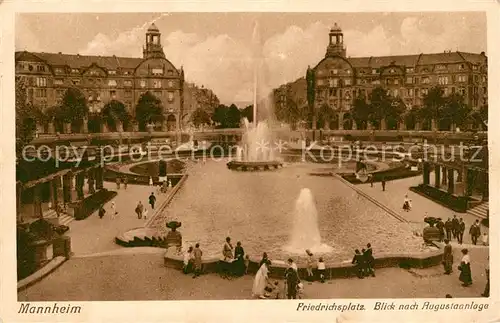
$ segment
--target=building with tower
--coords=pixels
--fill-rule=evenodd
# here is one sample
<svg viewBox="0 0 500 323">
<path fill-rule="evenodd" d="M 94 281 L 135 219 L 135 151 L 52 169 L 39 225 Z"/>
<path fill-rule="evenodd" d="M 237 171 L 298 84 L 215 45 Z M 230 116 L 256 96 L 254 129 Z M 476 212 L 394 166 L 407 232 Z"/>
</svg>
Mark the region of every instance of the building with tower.
<svg viewBox="0 0 500 323">
<path fill-rule="evenodd" d="M 433 86 L 442 86 L 445 95 L 457 92 L 463 95 L 465 104 L 475 110 L 487 105 L 487 58 L 485 53 L 472 53 L 446 51 L 442 53 L 369 57 L 348 57 L 341 28 L 336 23 L 329 33 L 325 57 L 315 66 L 308 68 L 305 79 L 306 85 L 304 93 L 290 93 L 293 88 L 304 90 L 304 78 L 280 87 L 274 91 L 275 105 L 285 105 L 287 100 L 297 98 L 300 102 L 294 101 L 302 109 L 312 108 L 316 112 L 323 107 L 331 109 L 334 117 L 322 127 L 332 129 L 358 129 L 366 127 L 352 117 L 351 109 L 355 98 L 362 95 L 366 98 L 375 87 L 385 88 L 391 96 L 400 98 L 408 111 L 422 106 L 424 97 Z M 441 128 L 431 120 L 406 120 L 403 115 L 399 122 L 390 124 L 381 123 L 378 129 L 389 129 L 428 130 Z M 479 123 L 470 127 L 480 127 Z"/>
<path fill-rule="evenodd" d="M 20 51 L 15 53 L 15 59 L 16 77 L 24 79 L 27 92 L 27 100 L 34 105 L 44 110 L 57 105 L 68 88 L 78 88 L 86 97 L 90 112 L 100 112 L 106 103 L 112 100 L 117 100 L 123 103 L 133 117 L 135 113 L 135 107 L 141 95 L 148 91 L 160 99 L 162 103 L 165 120 L 161 126 L 162 130 L 174 130 L 189 122 L 192 107 L 200 107 L 196 104 L 192 104 L 185 109 L 185 84 L 183 67 L 178 68 L 166 58 L 161 42 L 161 33 L 153 23 L 146 32 L 142 58 L 107 56 L 86 56 L 88 55 Z M 47 125 L 40 131 L 47 132 Z M 193 91 L 188 91 L 190 96 L 195 95 Z M 188 97 L 189 102 L 193 101 L 192 97 Z"/>
</svg>

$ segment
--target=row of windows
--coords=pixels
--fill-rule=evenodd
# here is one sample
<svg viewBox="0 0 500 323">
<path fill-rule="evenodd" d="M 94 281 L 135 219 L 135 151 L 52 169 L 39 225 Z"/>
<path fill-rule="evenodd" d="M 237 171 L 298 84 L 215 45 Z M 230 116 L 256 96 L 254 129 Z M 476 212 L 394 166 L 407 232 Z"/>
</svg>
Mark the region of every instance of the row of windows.
<svg viewBox="0 0 500 323">
<path fill-rule="evenodd" d="M 453 75 L 451 76 L 437 76 L 437 83 L 441 85 L 446 85 L 452 83 L 465 83 L 469 80 L 467 75 Z M 433 78 L 425 76 L 427 77 L 406 77 L 406 84 L 432 84 Z M 347 86 L 352 85 L 351 79 L 342 79 L 334 78 L 328 80 L 328 85 L 331 87 Z M 356 81 L 357 85 L 369 84 L 370 83 L 374 85 L 380 85 L 381 83 L 379 79 L 362 79 L 358 78 Z M 387 85 L 400 85 L 400 82 L 399 78 L 386 78 L 384 82 L 386 86 Z M 325 85 L 325 80 L 319 79 L 317 83 L 319 87 L 320 86 Z M 474 82 L 479 82 L 479 75 L 474 75 Z M 486 76 L 483 76 L 481 81 L 486 82 Z"/>
<path fill-rule="evenodd" d="M 97 101 L 101 101 L 101 94 L 97 93 L 99 94 L 93 95 L 89 95 L 88 97 L 88 101 L 91 102 Z M 173 102 L 175 98 L 175 93 L 170 91 L 166 93 L 168 103 L 169 102 Z M 109 97 L 113 99 L 117 99 L 117 91 L 115 90 L 110 90 L 109 93 Z M 132 91 L 130 90 L 125 90 L 124 93 L 124 97 L 127 98 L 131 98 L 132 96 Z M 163 92 L 161 91 L 153 91 L 152 93 L 159 98 L 163 98 Z M 64 90 L 57 90 L 57 93 L 58 97 L 62 97 L 64 94 Z M 144 94 L 146 92 L 141 92 L 139 96 Z"/>
<path fill-rule="evenodd" d="M 436 66 L 436 70 L 446 70 L 448 66 L 441 64 L 437 65 Z M 339 69 L 332 69 L 328 71 L 330 75 L 335 75 L 339 74 Z M 405 69 L 406 73 L 413 73 L 415 72 L 415 68 L 411 67 L 408 67 Z M 371 74 L 379 74 L 381 70 L 380 68 L 374 68 L 371 70 Z M 391 75 L 392 74 L 396 73 L 400 70 L 399 69 L 392 68 L 388 70 Z M 466 69 L 466 65 L 461 63 L 458 67 L 459 70 L 464 70 Z M 472 64 L 473 70 L 478 70 L 479 66 L 475 64 Z M 423 68 L 421 72 L 425 73 L 429 72 L 429 68 Z M 347 74 L 351 74 L 351 69 L 346 69 L 343 71 Z M 324 74 L 324 70 L 319 70 L 318 73 L 320 75 Z M 360 74 L 366 74 L 366 70 L 360 70 Z"/>
<path fill-rule="evenodd" d="M 47 87 L 47 78 L 43 77 L 36 77 L 36 87 Z M 162 80 L 153 80 L 153 88 L 162 88 Z M 112 80 L 108 80 L 107 85 L 110 87 L 117 87 L 118 85 L 117 80 L 110 79 Z M 132 87 L 133 85 L 132 80 L 123 80 L 123 87 Z M 102 79 L 89 79 L 89 82 L 93 84 L 102 84 Z M 64 79 L 54 79 L 54 85 L 64 85 Z M 140 80 L 139 85 L 141 88 L 145 88 L 147 84 L 147 80 Z M 80 85 L 82 80 L 78 79 L 72 79 L 71 82 L 74 85 Z M 170 80 L 166 83 L 169 88 L 174 86 L 174 82 Z"/>
</svg>

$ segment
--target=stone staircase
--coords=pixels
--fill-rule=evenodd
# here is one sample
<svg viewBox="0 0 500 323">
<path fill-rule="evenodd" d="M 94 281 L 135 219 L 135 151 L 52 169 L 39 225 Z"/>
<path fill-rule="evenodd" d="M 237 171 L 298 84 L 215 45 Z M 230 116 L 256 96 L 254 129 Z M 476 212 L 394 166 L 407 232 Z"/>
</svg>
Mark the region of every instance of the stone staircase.
<svg viewBox="0 0 500 323">
<path fill-rule="evenodd" d="M 478 218 L 484 219 L 488 218 L 489 202 L 487 201 L 485 201 L 474 207 L 468 210 L 467 209 L 467 214 L 471 215 Z"/>
<path fill-rule="evenodd" d="M 48 209 L 50 210 L 45 211 L 43 215 L 44 219 L 54 224 L 55 225 L 64 225 L 68 226 L 74 219 L 75 218 L 65 213 L 61 213 L 59 217 L 56 211 L 52 209 Z"/>
</svg>

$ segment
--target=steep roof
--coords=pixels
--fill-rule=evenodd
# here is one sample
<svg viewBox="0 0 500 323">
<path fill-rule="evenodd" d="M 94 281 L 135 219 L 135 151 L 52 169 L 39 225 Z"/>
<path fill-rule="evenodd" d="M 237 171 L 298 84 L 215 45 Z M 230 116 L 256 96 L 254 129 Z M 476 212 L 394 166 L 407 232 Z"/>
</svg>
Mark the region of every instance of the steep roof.
<svg viewBox="0 0 500 323">
<path fill-rule="evenodd" d="M 445 64 L 465 62 L 470 62 L 475 64 L 486 63 L 487 57 L 483 54 L 456 52 L 444 52 L 442 53 L 407 55 L 384 56 L 364 57 L 349 57 L 348 59 L 354 67 L 371 67 L 376 68 L 384 66 L 388 66 L 392 64 L 397 65 L 409 66 L 424 65 L 430 65 L 442 63 Z"/>
<path fill-rule="evenodd" d="M 113 56 L 96 56 L 73 54 L 52 53 L 38 52 L 16 52 L 16 61 L 24 53 L 29 53 L 45 61 L 47 64 L 55 66 L 68 66 L 72 68 L 86 68 L 93 64 L 95 64 L 103 68 L 110 70 L 115 70 L 119 68 L 123 68 L 132 69 L 137 67 L 143 60 L 142 58 L 121 57 Z"/>
</svg>

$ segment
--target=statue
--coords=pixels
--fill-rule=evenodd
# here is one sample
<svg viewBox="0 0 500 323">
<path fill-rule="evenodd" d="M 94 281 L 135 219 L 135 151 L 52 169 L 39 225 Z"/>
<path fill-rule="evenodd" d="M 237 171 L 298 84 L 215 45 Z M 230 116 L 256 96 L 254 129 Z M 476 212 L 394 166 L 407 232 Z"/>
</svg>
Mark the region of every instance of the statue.
<svg viewBox="0 0 500 323">
<path fill-rule="evenodd" d="M 171 221 L 166 224 L 167 229 L 168 228 L 172 230 L 168 232 L 168 233 L 166 237 L 166 248 L 168 249 L 172 247 L 176 247 L 178 252 L 180 252 L 182 248 L 182 237 L 181 233 L 177 231 L 177 228 L 181 227 L 181 222 L 173 221 Z"/>
</svg>

